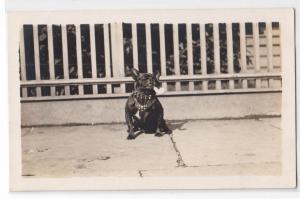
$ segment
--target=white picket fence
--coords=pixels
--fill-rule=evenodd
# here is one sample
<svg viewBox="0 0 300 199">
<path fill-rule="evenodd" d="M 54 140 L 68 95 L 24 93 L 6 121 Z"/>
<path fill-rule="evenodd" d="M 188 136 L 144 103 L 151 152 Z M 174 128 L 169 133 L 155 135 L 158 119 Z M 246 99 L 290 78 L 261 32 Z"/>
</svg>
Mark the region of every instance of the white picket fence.
<svg viewBox="0 0 300 199">
<path fill-rule="evenodd" d="M 165 29 L 165 24 L 159 24 L 160 69 L 162 86 L 167 91 L 162 95 L 194 95 L 222 93 L 274 92 L 281 91 L 280 28 L 273 28 L 271 22 L 265 22 L 265 30 L 259 33 L 259 23 L 252 23 L 252 34 L 246 34 L 245 23 L 239 23 L 239 41 L 233 40 L 232 23 L 226 23 L 227 73 L 221 73 L 220 40 L 219 24 L 213 24 L 213 39 L 214 73 L 207 74 L 207 34 L 204 24 L 199 24 L 199 32 L 201 68 L 201 74 L 195 74 L 194 69 L 193 53 L 192 24 L 185 24 L 186 30 L 187 66 L 188 74 L 181 74 L 179 39 L 178 23 L 172 23 L 173 38 L 174 74 L 167 75 Z M 63 78 L 55 79 L 55 65 L 53 41 L 53 25 L 46 24 L 49 78 L 45 79 L 41 78 L 40 52 L 41 46 L 39 40 L 41 36 L 38 30 L 39 25 L 32 25 L 33 50 L 34 54 L 34 65 L 27 64 L 26 58 L 27 48 L 25 42 L 23 27 L 21 28 L 20 47 L 20 59 L 21 101 L 32 101 L 89 98 L 107 98 L 128 96 L 131 91 L 125 87 L 133 84 L 132 78 L 125 75 L 124 50 L 124 40 L 122 23 L 112 23 L 108 24 L 101 24 L 103 28 L 103 39 L 105 66 L 105 73 L 104 77 L 97 76 L 97 54 L 95 44 L 95 24 L 89 24 L 89 45 L 90 49 L 91 73 L 90 77 L 84 78 L 83 71 L 85 66 L 82 62 L 82 40 L 80 24 L 74 24 L 76 33 L 77 78 L 70 78 L 68 39 L 67 24 L 61 24 L 61 29 Z M 145 24 L 145 30 L 146 58 L 147 72 L 153 72 L 151 37 L 151 24 Z M 137 29 L 137 24 L 131 24 L 132 38 L 132 56 L 134 68 L 139 68 L 138 59 L 139 59 Z M 241 70 L 237 73 L 234 68 L 233 42 L 239 42 L 239 66 Z M 28 80 L 26 70 L 34 70 L 35 78 Z M 85 86 L 90 86 L 92 92 L 85 92 Z M 49 92 L 45 96 L 42 90 L 49 87 Z M 74 93 L 69 89 L 73 86 L 79 89 Z M 60 87 L 60 92 L 56 91 Z"/>
</svg>

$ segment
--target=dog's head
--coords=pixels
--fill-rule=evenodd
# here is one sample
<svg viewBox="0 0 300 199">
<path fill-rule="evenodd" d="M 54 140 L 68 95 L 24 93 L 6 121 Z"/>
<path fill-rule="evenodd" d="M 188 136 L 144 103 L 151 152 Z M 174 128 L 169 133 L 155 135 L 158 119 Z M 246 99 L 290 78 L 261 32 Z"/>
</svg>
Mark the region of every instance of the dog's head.
<svg viewBox="0 0 300 199">
<path fill-rule="evenodd" d="M 159 87 L 160 85 L 159 80 L 160 74 L 159 72 L 154 74 L 148 73 L 139 73 L 139 71 L 133 68 L 131 71 L 131 75 L 134 80 L 135 80 L 136 84 L 135 83 L 136 90 L 153 90 L 155 86 L 156 87 Z"/>
</svg>

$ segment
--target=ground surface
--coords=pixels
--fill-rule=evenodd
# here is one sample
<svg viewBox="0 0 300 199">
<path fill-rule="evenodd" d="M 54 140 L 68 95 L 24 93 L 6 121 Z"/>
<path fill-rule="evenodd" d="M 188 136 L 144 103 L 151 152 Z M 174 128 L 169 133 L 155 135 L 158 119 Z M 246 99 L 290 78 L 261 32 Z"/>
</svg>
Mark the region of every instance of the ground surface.
<svg viewBox="0 0 300 199">
<path fill-rule="evenodd" d="M 127 133 L 125 124 L 86 126 L 56 127 L 38 127 L 22 129 L 22 143 L 23 175 L 35 177 L 108 176 L 131 176 L 136 177 L 159 176 L 176 176 L 252 175 L 281 175 L 281 139 L 280 118 L 261 118 L 259 119 L 224 120 L 199 120 L 168 122 L 174 134 L 157 137 L 151 134 L 141 134 L 134 140 L 126 140 Z"/>
</svg>

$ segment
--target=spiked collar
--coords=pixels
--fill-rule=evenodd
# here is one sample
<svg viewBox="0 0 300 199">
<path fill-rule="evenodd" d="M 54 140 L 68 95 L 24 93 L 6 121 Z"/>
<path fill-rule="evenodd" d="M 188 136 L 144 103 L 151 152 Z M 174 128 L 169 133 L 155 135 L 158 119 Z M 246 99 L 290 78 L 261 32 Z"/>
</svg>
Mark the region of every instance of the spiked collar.
<svg viewBox="0 0 300 199">
<path fill-rule="evenodd" d="M 133 98 L 137 107 L 140 112 L 143 112 L 150 108 L 154 103 L 155 101 L 155 92 L 153 93 L 147 93 L 136 91 L 134 91 L 133 94 Z"/>
</svg>

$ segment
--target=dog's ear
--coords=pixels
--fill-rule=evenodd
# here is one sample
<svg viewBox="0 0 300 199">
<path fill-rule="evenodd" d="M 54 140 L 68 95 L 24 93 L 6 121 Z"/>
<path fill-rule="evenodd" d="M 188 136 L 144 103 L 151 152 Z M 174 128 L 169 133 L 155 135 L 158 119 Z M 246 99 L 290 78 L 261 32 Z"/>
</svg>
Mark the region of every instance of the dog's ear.
<svg viewBox="0 0 300 199">
<path fill-rule="evenodd" d="M 155 80 L 158 81 L 159 81 L 159 78 L 161 75 L 159 71 L 158 71 L 154 73 Z"/>
<path fill-rule="evenodd" d="M 158 88 L 161 87 L 160 80 L 159 82 L 160 73 L 161 72 L 157 71 L 156 72 L 155 71 L 153 75 L 154 79 L 154 86 Z"/>
<path fill-rule="evenodd" d="M 131 71 L 131 75 L 134 80 L 137 80 L 139 75 L 139 71 L 134 68 L 132 68 Z"/>
</svg>

